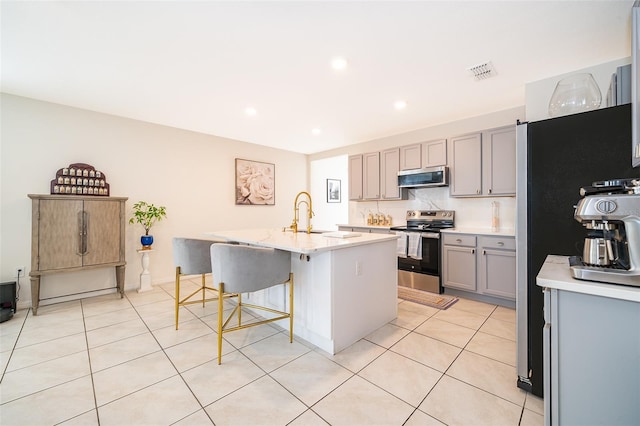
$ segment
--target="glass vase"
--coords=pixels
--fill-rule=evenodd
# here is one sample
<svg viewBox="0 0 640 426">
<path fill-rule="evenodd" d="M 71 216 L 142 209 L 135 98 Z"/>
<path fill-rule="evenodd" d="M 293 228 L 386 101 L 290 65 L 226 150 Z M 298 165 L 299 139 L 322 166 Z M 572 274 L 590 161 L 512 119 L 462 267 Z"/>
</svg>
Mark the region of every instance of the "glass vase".
<svg viewBox="0 0 640 426">
<path fill-rule="evenodd" d="M 600 108 L 602 98 L 600 90 L 591 73 L 580 73 L 566 77 L 558 82 L 550 100 L 549 107 L 549 113 L 550 117 L 556 117 Z"/>
</svg>

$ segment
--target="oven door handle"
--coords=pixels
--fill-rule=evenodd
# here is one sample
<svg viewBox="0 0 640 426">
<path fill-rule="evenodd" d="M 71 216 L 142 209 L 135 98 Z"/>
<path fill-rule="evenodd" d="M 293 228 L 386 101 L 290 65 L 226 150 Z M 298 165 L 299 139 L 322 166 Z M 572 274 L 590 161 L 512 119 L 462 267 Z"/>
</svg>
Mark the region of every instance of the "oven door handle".
<svg viewBox="0 0 640 426">
<path fill-rule="evenodd" d="M 422 238 L 426 238 L 437 239 L 441 238 L 439 233 L 431 232 L 422 232 L 421 235 Z"/>
</svg>

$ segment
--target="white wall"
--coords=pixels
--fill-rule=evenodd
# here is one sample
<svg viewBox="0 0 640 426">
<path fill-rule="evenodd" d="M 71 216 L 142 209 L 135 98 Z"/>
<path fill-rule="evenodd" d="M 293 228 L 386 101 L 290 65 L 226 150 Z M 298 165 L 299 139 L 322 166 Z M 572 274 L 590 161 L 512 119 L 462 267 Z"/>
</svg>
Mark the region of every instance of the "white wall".
<svg viewBox="0 0 640 426">
<path fill-rule="evenodd" d="M 631 63 L 631 56 L 613 61 L 574 71 L 560 75 L 526 84 L 525 88 L 526 108 L 526 121 L 536 121 L 550 118 L 548 111 L 549 102 L 557 84 L 562 79 L 573 74 L 584 73 L 591 73 L 599 87 L 602 97 L 601 109 L 606 107 L 606 96 L 611 80 L 611 76 L 615 73 L 618 66 L 626 65 Z"/>
<path fill-rule="evenodd" d="M 337 230 L 337 224 L 341 224 L 348 223 L 349 218 L 348 181 L 348 156 L 344 155 L 311 161 L 309 166 L 310 174 L 310 189 L 312 196 L 315 215 L 313 218 L 313 228 L 317 230 Z M 340 180 L 341 186 L 341 199 L 339 203 L 327 203 L 327 179 L 335 179 Z M 307 222 L 301 219 L 303 225 Z"/>
<path fill-rule="evenodd" d="M 0 238 L 0 280 L 14 280 L 14 267 L 25 266 L 30 271 L 31 200 L 26 197 L 30 193 L 49 194 L 49 184 L 58 169 L 73 163 L 87 163 L 104 172 L 111 187 L 111 195 L 128 197 L 127 210 L 130 215 L 132 203 L 142 200 L 167 207 L 168 218 L 152 228 L 155 241 L 150 266 L 153 283 L 173 281 L 174 271 L 171 249 L 171 237 L 178 236 L 204 238 L 204 232 L 218 229 L 276 227 L 288 226 L 291 222 L 293 199 L 299 191 L 306 190 L 307 159 L 305 155 L 232 140 L 9 95 L 1 94 L 0 183 L 1 187 Z M 275 163 L 276 206 L 236 206 L 234 196 L 234 158 L 240 158 Z M 112 268 L 71 274 L 59 274 L 42 277 L 41 298 L 94 288 L 101 288 L 116 285 Z M 138 288 L 142 269 L 136 249 L 140 247 L 139 238 L 143 231 L 140 225 L 126 225 L 126 273 L 125 286 L 127 290 Z M 30 306 L 29 277 L 21 279 L 20 306 Z"/>
</svg>

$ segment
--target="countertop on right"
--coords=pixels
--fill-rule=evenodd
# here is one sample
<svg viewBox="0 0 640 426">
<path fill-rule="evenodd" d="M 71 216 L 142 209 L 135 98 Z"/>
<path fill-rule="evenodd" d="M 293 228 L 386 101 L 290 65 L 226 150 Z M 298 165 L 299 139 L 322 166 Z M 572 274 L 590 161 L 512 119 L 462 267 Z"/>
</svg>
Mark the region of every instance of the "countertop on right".
<svg viewBox="0 0 640 426">
<path fill-rule="evenodd" d="M 443 229 L 442 228 L 441 233 L 452 233 L 471 234 L 491 236 L 510 237 L 515 237 L 515 230 L 507 228 L 505 229 L 501 229 L 497 231 L 493 231 L 489 228 L 477 228 L 455 227 L 457 228 Z"/>
<path fill-rule="evenodd" d="M 640 302 L 640 287 L 579 280 L 572 277 L 567 256 L 548 255 L 537 277 L 536 282 L 538 286 L 543 287 L 574 292 L 618 299 L 637 302 Z"/>
</svg>

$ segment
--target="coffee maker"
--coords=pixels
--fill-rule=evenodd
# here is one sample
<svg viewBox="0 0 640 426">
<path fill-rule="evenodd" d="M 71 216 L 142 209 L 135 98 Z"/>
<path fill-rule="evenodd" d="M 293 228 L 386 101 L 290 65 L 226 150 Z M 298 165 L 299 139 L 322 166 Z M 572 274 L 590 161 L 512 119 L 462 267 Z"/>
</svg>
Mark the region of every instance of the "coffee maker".
<svg viewBox="0 0 640 426">
<path fill-rule="evenodd" d="M 640 286 L 640 178 L 636 179 L 619 179 L 595 182 L 590 186 L 581 188 L 582 197 L 575 209 L 574 218 L 588 230 L 584 245 L 583 258 L 574 257 L 570 259 L 572 276 L 577 279 L 635 286 Z"/>
</svg>

